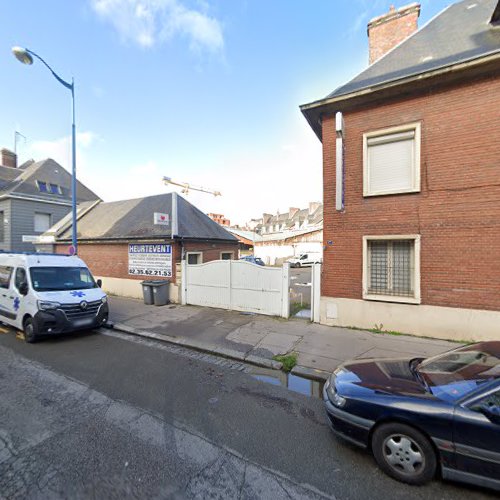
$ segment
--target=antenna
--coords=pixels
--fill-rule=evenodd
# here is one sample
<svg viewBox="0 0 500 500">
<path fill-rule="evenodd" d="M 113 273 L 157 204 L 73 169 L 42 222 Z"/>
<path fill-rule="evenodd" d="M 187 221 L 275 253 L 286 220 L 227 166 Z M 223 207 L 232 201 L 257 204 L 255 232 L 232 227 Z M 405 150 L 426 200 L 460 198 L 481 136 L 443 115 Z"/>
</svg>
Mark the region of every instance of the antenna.
<svg viewBox="0 0 500 500">
<path fill-rule="evenodd" d="M 24 139 L 24 143 L 26 143 L 26 136 L 17 131 L 15 131 L 14 136 L 14 152 L 17 156 L 17 146 L 19 138 L 23 138 Z"/>
<path fill-rule="evenodd" d="M 165 185 L 173 185 L 178 186 L 183 188 L 181 193 L 188 194 L 190 190 L 196 191 L 203 192 L 214 195 L 215 197 L 222 196 L 220 191 L 210 189 L 199 186 L 194 185 L 186 182 L 181 182 L 175 181 L 168 177 L 164 176 L 162 179 Z"/>
</svg>

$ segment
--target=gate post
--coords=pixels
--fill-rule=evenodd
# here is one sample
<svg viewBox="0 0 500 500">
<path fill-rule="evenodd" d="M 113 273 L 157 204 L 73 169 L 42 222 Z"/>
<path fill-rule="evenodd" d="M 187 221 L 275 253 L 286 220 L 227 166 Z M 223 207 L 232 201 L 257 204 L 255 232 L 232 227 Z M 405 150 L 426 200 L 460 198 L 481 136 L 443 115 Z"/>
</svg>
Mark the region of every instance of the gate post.
<svg viewBox="0 0 500 500">
<path fill-rule="evenodd" d="M 289 318 L 290 314 L 290 303 L 289 292 L 290 286 L 289 282 L 290 280 L 290 264 L 287 262 L 285 262 L 282 267 L 282 306 L 281 317 L 285 318 Z"/>
<path fill-rule="evenodd" d="M 187 269 L 187 260 L 185 259 L 181 261 L 181 284 L 180 282 L 181 290 L 181 304 L 186 306 L 187 302 L 187 288 L 188 284 Z"/>
<path fill-rule="evenodd" d="M 311 302 L 311 321 L 315 323 L 320 323 L 320 309 L 321 287 L 321 269 L 322 265 L 317 263 L 312 265 Z"/>
</svg>

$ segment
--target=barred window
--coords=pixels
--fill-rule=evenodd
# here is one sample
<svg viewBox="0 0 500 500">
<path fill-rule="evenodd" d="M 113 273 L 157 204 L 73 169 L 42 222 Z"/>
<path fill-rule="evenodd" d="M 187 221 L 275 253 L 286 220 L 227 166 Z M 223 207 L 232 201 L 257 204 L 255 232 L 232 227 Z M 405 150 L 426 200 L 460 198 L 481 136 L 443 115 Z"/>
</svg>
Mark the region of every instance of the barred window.
<svg viewBox="0 0 500 500">
<path fill-rule="evenodd" d="M 415 297 L 415 240 L 409 240 L 400 239 L 396 240 L 368 240 L 368 279 L 367 288 L 368 294 L 377 295 L 407 297 Z"/>
</svg>

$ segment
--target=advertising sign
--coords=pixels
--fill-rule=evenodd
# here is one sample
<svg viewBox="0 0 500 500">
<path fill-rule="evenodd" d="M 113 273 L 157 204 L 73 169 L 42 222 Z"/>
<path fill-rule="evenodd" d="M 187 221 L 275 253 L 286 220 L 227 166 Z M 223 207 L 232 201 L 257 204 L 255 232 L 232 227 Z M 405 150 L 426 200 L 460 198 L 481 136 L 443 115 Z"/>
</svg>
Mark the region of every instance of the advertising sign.
<svg viewBox="0 0 500 500">
<path fill-rule="evenodd" d="M 129 244 L 128 255 L 128 274 L 132 275 L 166 277 L 172 277 L 172 249 L 171 245 L 161 244 Z"/>
<path fill-rule="evenodd" d="M 163 225 L 168 226 L 169 224 L 169 214 L 165 213 L 159 213 L 155 212 L 154 215 L 154 224 L 157 225 Z"/>
</svg>

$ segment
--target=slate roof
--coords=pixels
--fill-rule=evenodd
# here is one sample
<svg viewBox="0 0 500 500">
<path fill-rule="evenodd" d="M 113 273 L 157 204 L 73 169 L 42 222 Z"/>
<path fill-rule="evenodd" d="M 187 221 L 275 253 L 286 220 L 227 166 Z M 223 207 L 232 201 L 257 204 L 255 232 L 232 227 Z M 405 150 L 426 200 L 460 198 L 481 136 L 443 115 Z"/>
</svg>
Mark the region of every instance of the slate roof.
<svg viewBox="0 0 500 500">
<path fill-rule="evenodd" d="M 329 98 L 351 93 L 366 88 L 456 64 L 468 61 L 500 51 L 500 29 L 489 24 L 498 0 L 463 0 L 448 7 L 439 15 L 418 31 L 347 83 L 338 88 L 326 97 Z"/>
<path fill-rule="evenodd" d="M 324 105 L 330 100 L 363 91 L 373 92 L 384 85 L 463 63 L 500 53 L 500 26 L 496 23 L 491 23 L 494 13 L 498 11 L 499 0 L 462 0 L 451 5 L 417 31 L 347 83 L 339 87 L 323 99 L 301 106 L 303 112 L 316 133 L 320 135 L 320 130 L 317 121 L 318 115 L 313 110 Z"/>
<path fill-rule="evenodd" d="M 78 220 L 78 239 L 87 240 L 138 239 L 170 238 L 171 234 L 170 226 L 154 225 L 154 212 L 172 214 L 172 193 L 158 195 L 135 199 L 112 202 L 101 202 L 91 209 Z M 189 239 L 225 240 L 237 242 L 237 238 L 224 229 L 201 211 L 182 197 L 178 195 L 177 209 L 178 213 L 178 232 L 177 237 Z M 71 239 L 71 223 L 61 224 L 63 231 L 57 236 L 57 240 Z M 69 214 L 66 218 L 66 222 L 69 222 Z"/>
<path fill-rule="evenodd" d="M 0 166 L 0 196 L 10 195 L 27 196 L 31 198 L 36 198 L 42 201 L 59 201 L 71 203 L 71 175 L 60 165 L 51 158 L 36 162 L 26 162 L 19 168 Z M 78 202 L 98 200 L 98 196 L 79 181 L 77 179 L 77 198 Z M 47 193 L 40 192 L 36 181 L 56 184 L 61 187 L 62 194 Z"/>
</svg>

